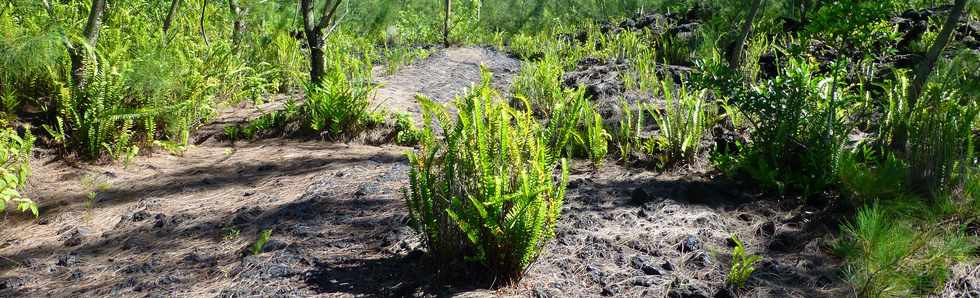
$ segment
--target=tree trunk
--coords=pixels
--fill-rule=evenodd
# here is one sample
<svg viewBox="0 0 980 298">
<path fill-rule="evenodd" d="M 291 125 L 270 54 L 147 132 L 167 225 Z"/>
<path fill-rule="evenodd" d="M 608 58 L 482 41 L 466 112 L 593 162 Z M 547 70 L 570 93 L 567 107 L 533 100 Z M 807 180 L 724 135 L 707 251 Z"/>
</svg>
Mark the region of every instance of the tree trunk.
<svg viewBox="0 0 980 298">
<path fill-rule="evenodd" d="M 313 7 L 315 4 L 313 0 L 301 0 L 301 11 L 303 20 L 304 30 L 307 39 L 308 47 L 310 48 L 311 56 L 310 62 L 311 66 L 310 76 L 311 80 L 314 84 L 320 84 L 322 81 L 323 69 L 324 63 L 322 45 L 323 41 L 321 33 L 314 24 Z"/>
<path fill-rule="evenodd" d="M 318 22 L 315 22 L 314 13 L 313 11 L 315 4 L 314 0 L 300 0 L 301 7 L 300 8 L 303 20 L 304 31 L 307 38 L 307 42 L 310 49 L 310 61 L 311 65 L 310 76 L 311 82 L 318 85 L 322 83 L 324 68 L 324 57 L 323 44 L 324 42 L 323 29 L 330 25 L 334 15 L 342 0 L 337 0 L 332 3 L 329 1 L 325 4 L 323 13 Z"/>
<path fill-rule="evenodd" d="M 963 12 L 967 0 L 956 0 L 952 9 L 947 19 L 935 41 L 929 50 L 925 58 L 917 67 L 915 79 L 909 87 L 908 94 L 908 100 L 909 112 L 913 111 L 916 103 L 921 95 L 922 91 L 939 56 L 948 43 L 957 24 Z"/>
<path fill-rule="evenodd" d="M 237 48 L 241 41 L 242 37 L 244 33 L 244 25 L 241 18 L 241 13 L 240 8 L 238 5 L 237 0 L 229 0 L 229 7 L 233 17 L 234 21 L 233 25 L 234 27 L 233 31 L 232 38 L 233 45 Z"/>
<path fill-rule="evenodd" d="M 761 6 L 762 0 L 753 0 L 750 9 L 749 13 L 742 26 L 741 32 L 733 44 L 728 56 L 730 69 L 737 70 L 740 65 L 743 53 L 743 48 L 746 41 L 752 30 L 753 22 L 759 11 Z"/>
<path fill-rule="evenodd" d="M 171 27 L 174 19 L 181 3 L 181 0 L 172 0 L 168 15 L 164 21 L 163 26 L 163 32 L 165 36 Z"/>
<path fill-rule="evenodd" d="M 452 4 L 452 0 L 445 0 L 445 15 L 444 24 L 443 41 L 444 47 L 448 48 L 450 46 L 449 39 L 451 20 Z"/>
<path fill-rule="evenodd" d="M 200 33 L 207 47 L 210 47 L 210 43 L 208 37 L 206 33 L 205 25 L 206 15 L 206 11 L 208 3 L 208 0 L 203 0 L 201 11 L 200 19 L 199 23 L 200 27 Z"/>
<path fill-rule="evenodd" d="M 101 22 L 102 15 L 104 14 L 106 2 L 105 0 L 93 0 L 86 26 L 83 32 L 86 45 L 81 47 L 75 47 L 69 51 L 71 66 L 72 80 L 78 87 L 82 87 L 84 83 L 85 54 L 86 56 L 89 47 L 94 48 L 97 44 Z"/>
</svg>

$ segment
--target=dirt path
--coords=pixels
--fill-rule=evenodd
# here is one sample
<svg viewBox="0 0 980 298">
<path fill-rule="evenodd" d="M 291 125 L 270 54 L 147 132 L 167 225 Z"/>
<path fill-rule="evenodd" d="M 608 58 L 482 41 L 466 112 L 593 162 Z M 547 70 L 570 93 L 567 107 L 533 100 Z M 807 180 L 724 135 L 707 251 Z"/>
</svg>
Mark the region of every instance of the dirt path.
<svg viewBox="0 0 980 298">
<path fill-rule="evenodd" d="M 43 156 L 37 160 L 28 193 L 43 206 L 41 219 L 34 220 L 19 214 L 8 214 L 0 231 L 0 296 L 118 296 L 187 297 L 404 296 L 429 295 L 569 297 L 576 296 L 715 297 L 723 286 L 731 251 L 726 239 L 734 232 L 749 245 L 750 252 L 765 256 L 746 296 L 796 297 L 840 296 L 845 289 L 834 271 L 836 264 L 817 244 L 834 223 L 821 218 L 827 208 L 789 209 L 701 173 L 688 173 L 682 177 L 609 165 L 595 172 L 585 164 L 576 166 L 556 238 L 520 284 L 496 290 L 485 290 L 491 285 L 467 280 L 471 273 L 439 272 L 438 261 L 426 258 L 409 227 L 401 191 L 407 184 L 408 167 L 402 154 L 408 147 L 351 145 L 287 139 L 270 139 L 233 144 L 206 138 L 179 157 L 161 153 L 138 158 L 128 165 L 71 165 Z M 444 51 L 379 81 L 385 82 L 377 97 L 385 107 L 416 113 L 413 95 L 420 92 L 443 102 L 479 79 L 479 63 L 490 65 L 501 86 L 508 84 L 518 63 L 499 54 L 471 48 Z M 264 229 L 272 229 L 272 237 L 263 254 L 254 256 L 244 253 Z M 244 112 L 233 110 L 222 119 L 231 119 Z"/>
<path fill-rule="evenodd" d="M 408 112 L 420 118 L 421 113 L 415 98 L 416 94 L 421 94 L 441 103 L 450 103 L 455 97 L 475 84 L 479 84 L 481 79 L 480 66 L 486 67 L 493 75 L 493 86 L 499 90 L 509 90 L 510 83 L 520 68 L 520 62 L 501 53 L 483 48 L 470 47 L 468 48 L 454 48 L 434 53 L 424 61 L 406 66 L 393 75 L 381 77 L 379 81 L 380 86 L 374 99 L 374 104 L 395 112 Z"/>
</svg>

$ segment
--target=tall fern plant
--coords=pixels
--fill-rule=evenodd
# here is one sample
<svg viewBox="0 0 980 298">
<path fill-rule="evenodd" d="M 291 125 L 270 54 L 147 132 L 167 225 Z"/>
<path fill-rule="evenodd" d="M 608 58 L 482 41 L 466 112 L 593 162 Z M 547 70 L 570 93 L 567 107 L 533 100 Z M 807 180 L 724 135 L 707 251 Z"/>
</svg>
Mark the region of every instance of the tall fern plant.
<svg viewBox="0 0 980 298">
<path fill-rule="evenodd" d="M 406 195 L 414 228 L 422 235 L 431 254 L 452 261 L 474 260 L 490 269 L 496 276 L 512 282 L 520 279 L 524 271 L 540 254 L 545 243 L 554 236 L 554 229 L 561 209 L 568 177 L 567 163 L 553 156 L 546 130 L 534 118 L 529 108 L 518 110 L 509 107 L 499 93 L 490 88 L 490 74 L 484 71 L 483 84 L 456 100 L 457 116 L 452 121 L 446 108 L 424 98 L 420 99 L 425 110 L 425 127 L 418 151 L 407 153 L 411 163 L 410 192 Z M 434 117 L 442 129 L 442 136 L 436 137 Z M 556 172 L 561 172 L 560 179 L 556 179 Z"/>
<path fill-rule="evenodd" d="M 658 125 L 659 133 L 656 143 L 660 151 L 664 153 L 663 163 L 672 163 L 680 161 L 691 161 L 701 149 L 701 142 L 706 130 L 710 128 L 711 123 L 716 113 L 706 101 L 707 90 L 700 90 L 690 94 L 683 85 L 675 93 L 668 82 L 661 81 L 661 89 L 665 104 L 663 111 L 657 111 L 655 106 L 648 104 L 644 105 Z"/>
</svg>

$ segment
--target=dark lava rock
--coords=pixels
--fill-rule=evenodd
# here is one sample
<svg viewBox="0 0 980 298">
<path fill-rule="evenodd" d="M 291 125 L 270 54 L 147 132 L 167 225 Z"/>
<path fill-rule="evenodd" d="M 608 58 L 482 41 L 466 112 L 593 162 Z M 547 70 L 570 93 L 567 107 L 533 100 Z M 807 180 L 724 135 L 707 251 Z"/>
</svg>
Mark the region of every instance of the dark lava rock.
<svg viewBox="0 0 980 298">
<path fill-rule="evenodd" d="M 165 285 L 176 284 L 181 282 L 181 280 L 173 275 L 167 274 L 169 275 L 165 275 L 159 279 L 158 279 L 157 283 L 160 285 Z"/>
<path fill-rule="evenodd" d="M 706 252 L 702 251 L 698 251 L 690 258 L 686 262 L 686 264 L 701 268 L 709 266 L 711 263 L 711 257 Z"/>
<path fill-rule="evenodd" d="M 630 195 L 631 201 L 633 204 L 640 205 L 644 204 L 653 200 L 653 197 L 648 194 L 644 189 L 638 187 L 633 190 Z"/>
<path fill-rule="evenodd" d="M 651 258 L 647 256 L 638 255 L 632 257 L 630 263 L 633 268 L 641 270 L 644 274 L 651 275 L 660 275 L 662 274 L 656 266 Z"/>
<path fill-rule="evenodd" d="M 674 266 L 668 259 L 667 261 L 663 261 L 665 262 L 661 265 L 661 268 L 665 270 L 670 271 L 674 270 Z"/>
<path fill-rule="evenodd" d="M 91 231 L 87 228 L 81 227 L 73 228 L 63 234 L 58 238 L 63 242 L 65 246 L 71 247 L 80 245 L 86 237 L 90 235 Z"/>
<path fill-rule="evenodd" d="M 640 276 L 642 277 L 638 277 L 633 280 L 633 286 L 650 287 L 656 285 L 657 278 L 656 277 L 648 276 Z"/>
<path fill-rule="evenodd" d="M 712 297 L 711 293 L 713 292 L 708 285 L 700 283 L 684 283 L 670 288 L 669 292 L 667 293 L 667 297 L 674 298 L 708 298 Z"/>
<path fill-rule="evenodd" d="M 157 229 L 162 228 L 166 225 L 166 215 L 162 214 L 157 214 L 155 217 L 155 221 L 153 227 L 153 228 Z"/>
<path fill-rule="evenodd" d="M 134 249 L 139 249 L 147 247 L 153 244 L 146 240 L 143 236 L 139 235 L 133 235 L 133 236 L 126 238 L 123 242 L 120 248 L 124 250 Z"/>
<path fill-rule="evenodd" d="M 170 222 L 171 225 L 178 225 L 193 219 L 193 216 L 189 214 L 185 213 L 180 213 L 171 217 Z"/>
<path fill-rule="evenodd" d="M 560 290 L 548 288 L 538 287 L 533 290 L 533 297 L 540 298 L 563 297 L 565 296 Z"/>
<path fill-rule="evenodd" d="M 773 237 L 768 247 L 770 250 L 778 252 L 794 252 L 798 251 L 804 247 L 807 242 L 802 240 L 805 239 L 798 230 L 790 229 L 779 229 Z"/>
<path fill-rule="evenodd" d="M 766 236 L 773 235 L 775 232 L 775 225 L 773 222 L 769 221 L 770 222 L 763 223 L 759 228 L 757 232 L 758 235 L 762 236 Z"/>
<path fill-rule="evenodd" d="M 151 260 L 146 262 L 138 263 L 131 264 L 123 268 L 122 272 L 127 274 L 148 273 L 154 272 L 158 265 L 155 260 L 151 259 Z"/>
<path fill-rule="evenodd" d="M 211 256 L 202 256 L 196 253 L 192 252 L 184 256 L 183 261 L 184 263 L 193 265 L 196 267 L 212 267 L 217 265 L 217 261 L 215 257 Z"/>
<path fill-rule="evenodd" d="M 270 239 L 262 248 L 263 253 L 264 252 L 269 252 L 279 250 L 286 248 L 288 244 L 282 241 L 275 239 Z"/>
<path fill-rule="evenodd" d="M 69 279 L 73 281 L 79 281 L 84 277 L 84 273 L 78 270 L 72 270 L 69 276 Z"/>
<path fill-rule="evenodd" d="M 678 250 L 681 252 L 692 252 L 698 250 L 702 248 L 702 244 L 700 240 L 696 236 L 692 235 L 686 235 L 678 244 Z"/>
<path fill-rule="evenodd" d="M 131 221 L 136 222 L 144 221 L 145 220 L 150 218 L 151 214 L 145 210 L 141 210 L 134 213 L 130 216 Z"/>
<path fill-rule="evenodd" d="M 251 207 L 242 207 L 235 211 L 235 215 L 230 222 L 234 225 L 241 225 L 249 222 L 261 215 L 263 211 L 261 207 L 253 206 Z"/>
<path fill-rule="evenodd" d="M 73 252 L 72 252 L 65 255 L 59 256 L 56 262 L 57 267 L 58 266 L 67 267 L 71 267 L 77 265 L 79 262 L 79 258 L 77 253 Z"/>
<path fill-rule="evenodd" d="M 595 283 L 599 284 L 603 284 L 604 282 L 604 278 L 605 274 L 600 270 L 594 266 L 590 265 L 589 264 L 586 268 L 587 273 L 591 280 Z"/>
<path fill-rule="evenodd" d="M 363 197 L 369 195 L 382 193 L 382 189 L 378 183 L 372 182 L 367 182 L 360 185 L 353 195 L 356 197 Z"/>
<path fill-rule="evenodd" d="M 19 288 L 19 287 L 23 286 L 25 282 L 23 278 L 17 277 L 3 277 L 5 278 L 0 278 L 0 290 L 13 289 Z"/>
<path fill-rule="evenodd" d="M 616 289 L 610 286 L 605 286 L 602 288 L 601 295 L 604 296 L 612 296 L 616 295 L 617 292 Z"/>
</svg>

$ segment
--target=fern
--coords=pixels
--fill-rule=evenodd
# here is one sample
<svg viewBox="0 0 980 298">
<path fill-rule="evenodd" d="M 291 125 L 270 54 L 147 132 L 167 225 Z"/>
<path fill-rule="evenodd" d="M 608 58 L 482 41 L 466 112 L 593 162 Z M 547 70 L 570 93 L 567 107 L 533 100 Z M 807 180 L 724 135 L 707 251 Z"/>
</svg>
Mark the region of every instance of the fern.
<svg viewBox="0 0 980 298">
<path fill-rule="evenodd" d="M 497 275 L 509 281 L 516 281 L 537 257 L 545 243 L 554 236 L 554 229 L 560 211 L 568 176 L 566 163 L 562 159 L 560 166 L 552 144 L 562 145 L 559 137 L 569 131 L 552 131 L 540 125 L 530 111 L 517 110 L 508 106 L 497 92 L 490 88 L 490 75 L 485 70 L 482 84 L 456 100 L 457 115 L 455 121 L 445 122 L 447 109 L 423 97 L 418 98 L 424 108 L 424 126 L 418 150 L 407 154 L 412 165 L 409 190 L 406 197 L 415 230 L 422 234 L 431 253 L 455 261 L 471 260 L 487 266 Z M 445 134 L 437 141 L 434 130 L 437 123 Z M 555 181 L 554 174 L 559 167 L 563 176 L 560 181 Z"/>
<path fill-rule="evenodd" d="M 732 265 L 726 278 L 727 283 L 738 288 L 743 288 L 751 275 L 755 270 L 754 264 L 762 258 L 756 255 L 748 255 L 742 242 L 738 240 L 737 236 L 733 234 L 731 238 L 735 245 L 732 255 Z"/>
<path fill-rule="evenodd" d="M 665 102 L 665 106 L 662 112 L 658 112 L 656 107 L 650 104 L 645 104 L 646 109 L 655 120 L 658 125 L 659 131 L 656 148 L 650 148 L 664 153 L 663 164 L 669 164 L 681 161 L 690 161 L 700 152 L 702 138 L 713 123 L 709 122 L 714 118 L 714 111 L 706 102 L 707 90 L 701 90 L 689 95 L 686 87 L 681 86 L 675 95 L 668 83 L 661 81 L 661 91 Z"/>
</svg>

